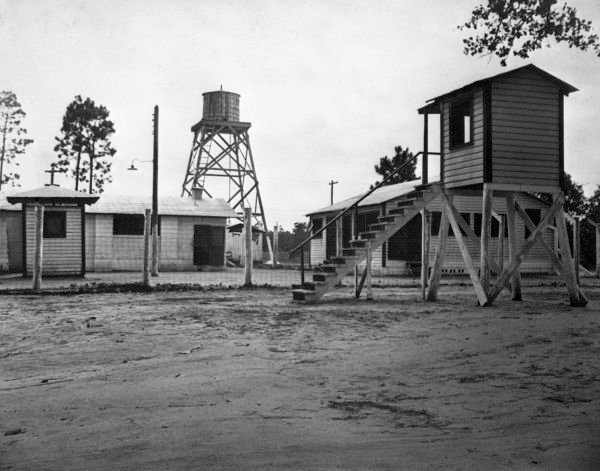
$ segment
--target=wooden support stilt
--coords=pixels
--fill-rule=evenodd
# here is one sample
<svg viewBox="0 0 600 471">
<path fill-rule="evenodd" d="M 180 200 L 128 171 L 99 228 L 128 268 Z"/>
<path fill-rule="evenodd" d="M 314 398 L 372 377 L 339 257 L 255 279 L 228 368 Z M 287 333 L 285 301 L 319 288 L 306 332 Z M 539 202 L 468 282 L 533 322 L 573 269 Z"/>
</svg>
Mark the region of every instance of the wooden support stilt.
<svg viewBox="0 0 600 471">
<path fill-rule="evenodd" d="M 484 184 L 483 193 L 482 222 L 481 228 L 480 251 L 480 276 L 481 284 L 485 292 L 488 293 L 490 285 L 490 265 L 488 261 L 491 257 L 490 248 L 490 237 L 492 213 L 493 192 L 488 184 Z"/>
<path fill-rule="evenodd" d="M 554 268 L 558 274 L 562 274 L 562 265 L 560 260 L 557 255 L 557 252 L 553 251 L 548 245 L 541 235 L 538 239 L 538 241 L 543 249 L 552 261 Z M 523 221 L 525 225 L 530 232 L 534 231 L 536 227 L 525 210 L 521 207 L 519 203 L 515 201 L 514 206 L 517 213 Z"/>
<path fill-rule="evenodd" d="M 33 289 L 36 290 L 41 290 L 43 257 L 43 229 L 44 207 L 41 203 L 37 202 L 35 206 L 35 246 L 33 265 Z"/>
<path fill-rule="evenodd" d="M 500 215 L 499 222 L 498 247 L 498 264 L 500 271 L 498 274 L 503 270 L 504 266 L 504 244 L 505 222 L 505 218 Z"/>
<path fill-rule="evenodd" d="M 513 261 L 518 250 L 518 245 L 516 229 L 515 204 L 514 196 L 512 194 L 505 197 L 506 201 L 509 249 L 509 259 Z M 520 269 L 517 267 L 512 276 L 511 282 L 512 300 L 518 301 L 522 300 Z"/>
<path fill-rule="evenodd" d="M 559 202 L 559 207 L 556 213 L 556 225 L 561 253 L 563 273 L 569 294 L 570 304 L 573 306 L 585 306 L 588 302 L 580 293 L 575 274 L 575 269 L 569 245 L 568 234 L 566 226 L 564 212 L 562 206 L 564 199 L 562 195 L 555 196 L 555 205 Z"/>
<path fill-rule="evenodd" d="M 447 214 L 448 210 L 444 204 L 442 212 L 438 236 L 438 244 L 437 244 L 435 256 L 429 281 L 429 286 L 426 299 L 428 301 L 436 301 L 442 272 L 444 255 L 448 233 L 449 221 Z"/>
<path fill-rule="evenodd" d="M 440 194 L 448 210 L 447 212 L 449 220 L 454 232 L 455 237 L 476 293 L 480 305 L 484 306 L 488 305 L 488 299 L 487 294 L 481 285 L 477 271 L 474 265 L 466 243 L 462 235 L 458 221 L 460 215 L 446 194 L 442 191 Z"/>
<path fill-rule="evenodd" d="M 424 302 L 426 299 L 426 293 L 429 268 L 429 258 L 431 234 L 431 212 L 424 208 L 421 212 L 422 219 L 421 256 L 421 274 L 420 278 L 421 286 L 421 297 Z"/>
<path fill-rule="evenodd" d="M 558 220 L 562 217 L 562 224 L 565 229 L 564 233 L 566 237 L 566 228 L 564 221 L 564 214 L 562 210 L 562 205 L 564 201 L 563 195 L 558 195 L 555 200 L 552 206 L 535 229 L 531 233 L 527 239 L 511 260 L 510 264 L 502 273 L 494 286 L 490 291 L 489 296 L 490 304 L 495 299 L 513 275 L 519 268 L 524 257 L 534 244 L 538 238 L 540 238 L 544 230 L 547 229 L 551 221 L 555 216 L 558 224 Z M 579 290 L 575 284 L 575 280 L 573 275 L 572 280 L 573 287 L 569 287 L 569 292 L 573 304 L 573 299 L 580 299 L 579 294 Z M 569 260 L 566 264 L 563 259 L 563 272 L 568 269 L 567 264 L 570 263 L 570 269 L 573 274 L 572 260 L 570 260 L 570 250 L 567 254 Z M 562 238 L 561 240 L 561 249 L 562 247 Z M 568 245 L 568 237 L 566 240 Z M 514 211 L 514 205 L 512 207 Z"/>
</svg>

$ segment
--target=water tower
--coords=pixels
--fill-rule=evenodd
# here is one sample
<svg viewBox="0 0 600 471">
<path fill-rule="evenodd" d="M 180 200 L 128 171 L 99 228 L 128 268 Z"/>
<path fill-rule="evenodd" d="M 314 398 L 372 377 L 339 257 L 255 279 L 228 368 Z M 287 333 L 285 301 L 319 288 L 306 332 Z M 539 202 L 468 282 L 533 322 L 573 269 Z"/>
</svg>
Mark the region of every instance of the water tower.
<svg viewBox="0 0 600 471">
<path fill-rule="evenodd" d="M 209 197 L 222 197 L 228 192 L 227 201 L 233 209 L 241 213 L 243 207 L 252 207 L 254 224 L 259 223 L 266 232 L 267 226 L 251 149 L 248 131 L 252 123 L 239 121 L 239 94 L 221 90 L 203 93 L 203 118 L 191 128 L 194 135 L 187 169 L 182 187 L 182 196 L 193 196 L 193 193 Z M 221 186 L 219 194 L 216 186 L 212 187 L 208 182 L 221 178 L 227 184 Z"/>
</svg>

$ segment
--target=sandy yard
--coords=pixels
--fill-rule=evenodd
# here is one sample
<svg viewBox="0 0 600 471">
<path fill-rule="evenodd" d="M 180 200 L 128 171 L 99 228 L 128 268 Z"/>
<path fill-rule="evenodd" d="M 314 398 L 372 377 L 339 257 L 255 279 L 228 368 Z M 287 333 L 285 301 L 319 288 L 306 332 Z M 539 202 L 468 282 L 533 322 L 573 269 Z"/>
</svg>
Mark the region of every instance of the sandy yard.
<svg viewBox="0 0 600 471">
<path fill-rule="evenodd" d="M 592 302 L 585 308 L 570 308 L 565 288 L 543 287 L 524 289 L 525 302 L 511 302 L 505 292 L 491 308 L 477 308 L 474 294 L 469 287 L 445 287 L 437 304 L 421 304 L 414 289 L 377 289 L 374 301 L 352 300 L 347 289 L 339 289 L 314 306 L 292 305 L 289 289 L 228 290 L 60 296 L 3 296 L 0 300 L 1 470 L 83 470 L 292 469 L 395 470 L 600 469 L 600 300 L 600 289 L 585 289 Z"/>
</svg>

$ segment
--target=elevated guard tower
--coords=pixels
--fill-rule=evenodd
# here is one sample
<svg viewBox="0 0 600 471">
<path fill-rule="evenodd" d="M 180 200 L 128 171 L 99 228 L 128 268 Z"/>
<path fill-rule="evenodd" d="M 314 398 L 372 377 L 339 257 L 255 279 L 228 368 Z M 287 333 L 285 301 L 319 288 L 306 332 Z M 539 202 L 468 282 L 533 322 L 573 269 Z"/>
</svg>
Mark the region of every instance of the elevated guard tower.
<svg viewBox="0 0 600 471">
<path fill-rule="evenodd" d="M 563 276 L 572 306 L 586 306 L 587 300 L 580 288 L 578 278 L 579 263 L 574 261 L 569 242 L 564 209 L 564 97 L 576 91 L 575 87 L 532 65 L 528 65 L 474 82 L 431 99 L 417 111 L 424 117 L 423 150 L 412 158 L 422 156 L 422 183 L 409 193 L 400 196 L 395 208 L 383 207 L 377 220 L 349 241 L 351 246 L 332 258 L 312 276 L 314 281 L 307 283 L 303 280 L 293 291 L 293 300 L 300 302 L 313 302 L 342 280 L 350 271 L 355 270 L 356 297 L 360 294 L 364 280 L 370 286 L 370 269 L 373 253 L 420 212 L 422 217 L 421 288 L 423 300 L 436 301 L 450 227 L 481 306 L 491 305 L 504 289 L 510 289 L 513 301 L 522 299 L 520 269 L 523 259 L 535 245 L 541 246 L 557 272 Z M 481 198 L 480 229 L 477 233 L 469 220 L 464 218 L 453 200 L 461 197 Z M 522 193 L 549 195 L 552 202 L 545 211 L 534 218 L 519 204 L 517 197 Z M 498 231 L 498 239 L 504 240 L 504 227 L 507 227 L 508 257 L 505 264 L 503 252 L 496 258 L 491 249 L 492 218 L 503 228 Z M 429 115 L 439 115 L 440 129 L 440 152 L 428 152 Z M 375 190 L 371 190 L 312 234 L 313 238 L 341 219 Z M 428 157 L 435 154 L 440 155 L 440 181 L 428 181 Z M 437 234 L 432 234 L 431 207 L 441 201 L 443 208 Z M 429 247 L 431 235 L 438 237 L 430 272 L 429 261 Z M 505 203 L 503 212 L 494 211 L 494 198 Z M 549 245 L 544 236 L 548 233 L 554 233 L 554 246 Z M 357 282 L 359 264 L 365 267 L 361 282 Z M 524 231 L 517 233 L 517 217 L 521 220 Z"/>
<path fill-rule="evenodd" d="M 221 90 L 203 93 L 203 118 L 191 128 L 194 135 L 188 164 L 182 187 L 182 196 L 192 196 L 196 195 L 214 197 L 209 190 L 209 182 L 217 178 L 225 179 L 228 194 L 227 201 L 234 210 L 241 214 L 242 208 L 252 207 L 253 225 L 259 225 L 266 231 L 268 227 L 266 221 L 250 144 L 248 131 L 251 126 L 250 122 L 239 122 L 239 94 Z M 222 197 L 222 193 L 216 196 Z"/>
</svg>

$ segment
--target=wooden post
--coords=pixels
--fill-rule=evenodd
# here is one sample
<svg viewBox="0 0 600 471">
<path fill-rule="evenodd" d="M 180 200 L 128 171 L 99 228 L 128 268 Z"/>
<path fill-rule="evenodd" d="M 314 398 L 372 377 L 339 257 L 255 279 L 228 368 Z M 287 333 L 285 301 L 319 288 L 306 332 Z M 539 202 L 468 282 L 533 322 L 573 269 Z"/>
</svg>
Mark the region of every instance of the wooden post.
<svg viewBox="0 0 600 471">
<path fill-rule="evenodd" d="M 359 298 L 362 287 L 363 286 L 359 286 L 359 275 L 358 264 L 356 264 L 354 268 L 354 297 L 358 299 Z"/>
<path fill-rule="evenodd" d="M 273 230 L 273 268 L 274 270 L 277 266 L 278 260 L 278 224 L 276 223 Z"/>
<path fill-rule="evenodd" d="M 600 224 L 595 225 L 595 236 L 596 256 L 596 277 L 600 277 Z"/>
<path fill-rule="evenodd" d="M 373 254 L 372 245 L 370 241 L 366 244 L 367 254 L 366 262 L 367 286 L 367 300 L 373 300 L 372 289 L 372 266 L 371 268 Z"/>
<path fill-rule="evenodd" d="M 580 284 L 580 269 L 579 271 L 580 263 L 580 219 L 577 215 L 574 220 L 573 227 L 573 252 L 574 264 L 575 276 L 578 287 Z"/>
<path fill-rule="evenodd" d="M 448 210 L 447 212 L 450 223 L 453 229 L 455 238 L 460 250 L 479 302 L 481 306 L 488 306 L 488 296 L 482 286 L 466 243 L 461 232 L 459 222 L 460 215 L 446 194 L 442 191 L 440 194 Z"/>
<path fill-rule="evenodd" d="M 564 199 L 561 194 L 558 198 L 555 194 L 555 202 L 560 200 L 560 206 L 556 213 L 556 224 L 560 247 L 563 269 L 563 273 L 569 294 L 570 302 L 571 306 L 584 306 L 586 302 L 585 298 L 580 295 L 574 271 L 573 261 L 571 255 L 564 213 L 562 206 Z"/>
<path fill-rule="evenodd" d="M 424 302 L 426 299 L 426 294 L 429 266 L 430 239 L 431 229 L 431 212 L 424 208 L 421 212 L 422 219 L 421 256 L 421 274 L 420 278 L 421 286 L 421 297 Z"/>
<path fill-rule="evenodd" d="M 480 276 L 481 284 L 485 292 L 489 294 L 490 282 L 490 265 L 488 261 L 491 255 L 490 252 L 490 236 L 492 212 L 493 193 L 488 184 L 484 184 L 483 193 L 483 202 L 481 228 L 480 251 Z"/>
<path fill-rule="evenodd" d="M 43 229 L 44 207 L 41 203 L 37 202 L 35 206 L 36 225 L 35 226 L 35 245 L 33 269 L 33 289 L 37 291 L 41 289 L 43 254 Z"/>
<path fill-rule="evenodd" d="M 560 210 L 562 216 L 562 205 L 563 201 L 562 195 L 558 200 L 557 199 L 535 229 L 531 233 L 527 239 L 511 259 L 508 267 L 504 269 L 491 290 L 488 296 L 490 304 L 492 303 L 512 277 L 514 273 L 518 270 L 524 257 L 549 225 L 554 216 L 558 217 L 558 211 Z M 514 212 L 514 204 L 512 207 Z"/>
<path fill-rule="evenodd" d="M 152 214 L 150 209 L 146 209 L 145 212 L 144 238 L 143 264 L 143 286 L 149 286 L 149 264 L 150 244 L 151 222 L 151 214 Z"/>
<path fill-rule="evenodd" d="M 509 249 L 509 260 L 513 260 L 518 250 L 518 246 L 516 228 L 515 206 L 514 195 L 506 195 L 506 201 Z M 518 301 L 522 300 L 520 272 L 518 266 L 513 275 L 511 280 L 512 296 L 512 300 Z"/>
<path fill-rule="evenodd" d="M 449 222 L 447 214 L 448 208 L 444 205 L 443 207 L 440 224 L 438 235 L 438 242 L 431 274 L 429 281 L 429 287 L 427 295 L 427 301 L 437 301 L 437 294 L 439 287 L 443 265 L 444 254 L 446 246 Z"/>
<path fill-rule="evenodd" d="M 244 239 L 245 277 L 244 286 L 252 286 L 252 270 L 253 266 L 252 243 L 252 207 L 244 207 Z"/>
<path fill-rule="evenodd" d="M 152 230 L 152 256 L 151 275 L 155 277 L 159 276 L 158 268 L 159 264 L 159 246 L 158 223 L 159 219 L 158 210 L 158 132 L 159 110 L 158 106 L 155 106 L 153 119 L 154 121 L 153 132 L 154 136 L 153 143 L 153 181 L 152 204 L 152 214 L 151 218 Z"/>
</svg>

